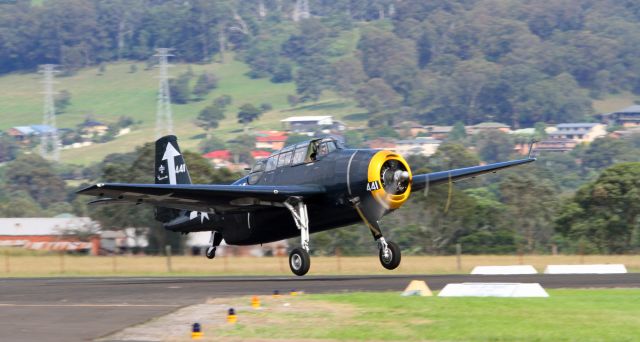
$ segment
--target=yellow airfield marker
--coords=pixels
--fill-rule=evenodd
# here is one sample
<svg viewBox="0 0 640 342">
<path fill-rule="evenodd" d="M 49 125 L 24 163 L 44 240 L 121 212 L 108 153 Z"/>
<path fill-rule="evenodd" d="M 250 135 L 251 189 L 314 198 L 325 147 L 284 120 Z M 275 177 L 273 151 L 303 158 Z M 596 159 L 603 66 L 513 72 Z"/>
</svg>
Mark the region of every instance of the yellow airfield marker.
<svg viewBox="0 0 640 342">
<path fill-rule="evenodd" d="M 251 306 L 255 309 L 260 309 L 261 304 L 260 302 L 260 298 L 257 296 L 253 296 L 251 302 Z"/>
<path fill-rule="evenodd" d="M 227 322 L 231 324 L 235 324 L 237 321 L 237 317 L 234 309 L 232 308 L 231 307 L 228 311 Z"/>
<path fill-rule="evenodd" d="M 200 324 L 198 323 L 193 323 L 191 337 L 193 340 L 199 340 L 203 337 L 203 333 L 202 333 Z"/>
<path fill-rule="evenodd" d="M 425 281 L 419 280 L 412 280 L 401 295 L 404 296 L 433 296 L 432 292 L 427 285 Z"/>
</svg>

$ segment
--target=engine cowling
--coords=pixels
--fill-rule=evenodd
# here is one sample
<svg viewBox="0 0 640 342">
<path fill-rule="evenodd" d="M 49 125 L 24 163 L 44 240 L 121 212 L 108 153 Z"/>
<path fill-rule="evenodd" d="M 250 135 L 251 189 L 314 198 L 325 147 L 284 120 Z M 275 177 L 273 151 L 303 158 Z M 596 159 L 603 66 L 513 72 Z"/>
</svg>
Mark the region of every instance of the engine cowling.
<svg viewBox="0 0 640 342">
<path fill-rule="evenodd" d="M 410 167 L 404 158 L 400 155 L 394 152 L 386 150 L 382 150 L 375 153 L 371 158 L 369 163 L 367 177 L 368 175 L 367 191 L 369 191 L 374 200 L 386 210 L 393 210 L 399 208 L 408 199 L 411 192 L 412 175 Z"/>
</svg>

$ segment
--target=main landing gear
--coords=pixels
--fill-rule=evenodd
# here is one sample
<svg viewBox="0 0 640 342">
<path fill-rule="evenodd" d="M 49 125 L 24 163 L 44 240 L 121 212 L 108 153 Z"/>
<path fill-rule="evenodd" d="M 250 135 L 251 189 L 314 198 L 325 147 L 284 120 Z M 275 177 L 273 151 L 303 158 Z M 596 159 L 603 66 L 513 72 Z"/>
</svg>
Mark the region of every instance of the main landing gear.
<svg viewBox="0 0 640 342">
<path fill-rule="evenodd" d="M 299 276 L 305 275 L 309 270 L 310 266 L 309 245 L 309 221 L 307 207 L 299 197 L 289 197 L 283 204 L 291 213 L 295 223 L 301 233 L 301 247 L 296 248 L 291 251 L 289 257 L 289 265 L 292 272 Z"/>
<path fill-rule="evenodd" d="M 399 247 L 396 243 L 386 240 L 382 234 L 377 220 L 372 219 L 368 219 L 360 206 L 356 203 L 356 209 L 364 222 L 370 230 L 377 244 L 379 251 L 379 258 L 382 266 L 388 270 L 392 270 L 398 267 L 401 261 L 401 251 Z"/>
<path fill-rule="evenodd" d="M 210 245 L 207 249 L 205 253 L 205 255 L 208 259 L 212 259 L 215 258 L 216 249 L 220 244 L 222 239 L 222 235 L 216 231 L 212 231 L 211 233 L 210 242 L 209 240 Z"/>
</svg>

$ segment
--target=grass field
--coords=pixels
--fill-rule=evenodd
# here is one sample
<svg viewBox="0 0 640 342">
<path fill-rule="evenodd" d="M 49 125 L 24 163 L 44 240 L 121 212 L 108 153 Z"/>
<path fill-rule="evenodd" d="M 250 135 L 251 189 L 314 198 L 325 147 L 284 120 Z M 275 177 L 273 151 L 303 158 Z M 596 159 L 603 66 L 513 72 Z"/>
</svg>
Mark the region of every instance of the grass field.
<svg viewBox="0 0 640 342">
<path fill-rule="evenodd" d="M 256 341 L 275 340 L 300 340 L 447 341 L 637 341 L 640 334 L 640 289 L 566 290 L 549 290 L 550 298 L 450 298 L 428 297 L 400 297 L 399 292 L 313 295 L 275 299 L 264 297 L 262 310 L 246 309 L 238 312 L 238 323 L 204 327 L 205 340 L 252 340 Z"/>
<path fill-rule="evenodd" d="M 147 276 L 154 275 L 161 276 L 174 275 L 178 276 L 191 275 L 197 276 L 218 275 L 290 275 L 287 257 L 220 257 L 213 260 L 206 259 L 202 256 L 172 256 L 171 261 L 171 272 L 168 271 L 166 258 L 153 256 L 132 256 L 104 257 L 57 255 L 12 255 L 4 252 L 0 257 L 0 277 L 73 276 Z M 556 256 L 526 255 L 521 258 L 517 256 L 471 256 L 463 255 L 461 259 L 461 269 L 457 268 L 456 256 L 403 256 L 401 266 L 392 273 L 381 267 L 377 256 L 348 257 L 312 257 L 310 275 L 354 274 L 434 274 L 469 273 L 474 266 L 483 265 L 506 265 L 531 264 L 541 273 L 547 264 L 567 264 L 620 263 L 625 264 L 630 272 L 640 272 L 640 258 L 636 256 L 583 256 L 566 255 Z"/>
<path fill-rule="evenodd" d="M 144 70 L 144 63 L 136 63 L 138 72 L 129 73 L 131 62 L 107 64 L 105 74 L 99 75 L 96 67 L 83 69 L 73 76 L 57 78 L 56 91 L 67 90 L 71 93 L 71 103 L 64 113 L 56 116 L 58 126 L 64 128 L 74 128 L 88 116 L 107 123 L 115 123 L 120 116 L 128 116 L 141 121 L 133 132 L 108 143 L 75 149 L 63 150 L 61 157 L 64 163 L 86 164 L 100 160 L 109 153 L 131 151 L 135 147 L 153 139 L 155 132 L 156 93 L 158 85 L 156 69 Z M 244 103 L 260 104 L 269 102 L 274 108 L 251 125 L 255 129 L 281 129 L 280 119 L 294 115 L 322 115 L 327 114 L 359 126 L 361 121 L 348 119 L 359 117 L 348 115 L 361 113 L 354 102 L 327 91 L 318 102 L 306 104 L 291 108 L 287 101 L 287 96 L 295 93 L 294 83 L 275 84 L 266 79 L 252 79 L 246 76 L 248 65 L 230 58 L 226 64 L 214 63 L 210 64 L 176 65 L 170 70 L 171 75 L 177 76 L 191 68 L 195 74 L 192 85 L 199 74 L 205 71 L 213 72 L 219 79 L 219 86 L 202 101 L 172 106 L 175 133 L 180 137 L 182 149 L 192 149 L 196 147 L 203 131 L 193 123 L 201 109 L 210 104 L 212 99 L 224 94 L 232 96 L 233 102 L 215 134 L 224 140 L 234 137 L 241 128 L 236 119 L 237 108 Z M 42 99 L 40 77 L 34 73 L 21 74 L 17 73 L 0 77 L 0 131 L 15 126 L 42 123 Z"/>
</svg>

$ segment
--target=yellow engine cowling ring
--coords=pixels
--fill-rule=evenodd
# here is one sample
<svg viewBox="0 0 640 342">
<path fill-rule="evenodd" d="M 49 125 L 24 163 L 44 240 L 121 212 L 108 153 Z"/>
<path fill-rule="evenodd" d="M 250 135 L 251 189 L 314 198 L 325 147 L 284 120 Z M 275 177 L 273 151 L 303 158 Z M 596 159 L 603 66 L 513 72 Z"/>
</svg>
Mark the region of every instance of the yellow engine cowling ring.
<svg viewBox="0 0 640 342">
<path fill-rule="evenodd" d="M 408 199 L 411 192 L 412 176 L 410 168 L 408 164 L 402 156 L 391 151 L 383 150 L 374 154 L 369 163 L 368 170 L 368 189 L 371 193 L 373 198 L 386 209 L 393 210 L 398 208 Z M 391 194 L 387 193 L 382 185 L 381 172 L 384 163 L 390 160 L 395 160 L 401 163 L 406 169 L 409 174 L 409 183 L 406 190 L 400 194 Z"/>
</svg>

